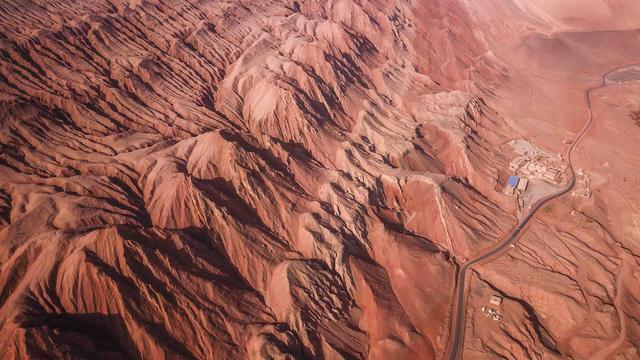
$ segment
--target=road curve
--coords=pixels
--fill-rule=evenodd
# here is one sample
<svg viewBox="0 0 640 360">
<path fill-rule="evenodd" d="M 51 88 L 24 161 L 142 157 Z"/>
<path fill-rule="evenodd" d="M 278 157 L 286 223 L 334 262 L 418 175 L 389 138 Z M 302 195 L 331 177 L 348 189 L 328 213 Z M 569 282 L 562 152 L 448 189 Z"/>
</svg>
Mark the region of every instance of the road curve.
<svg viewBox="0 0 640 360">
<path fill-rule="evenodd" d="M 464 341 L 465 321 L 466 289 L 466 281 L 468 274 L 468 270 L 477 264 L 482 263 L 499 255 L 520 237 L 523 231 L 539 210 L 549 202 L 571 191 L 574 187 L 576 183 L 575 170 L 572 163 L 572 154 L 574 149 L 580 142 L 590 127 L 593 121 L 591 94 L 594 90 L 607 86 L 606 79 L 610 74 L 624 68 L 637 65 L 633 64 L 616 68 L 602 75 L 600 85 L 589 88 L 585 91 L 585 95 L 588 108 L 587 120 L 584 126 L 576 135 L 568 150 L 567 157 L 571 177 L 569 183 L 557 192 L 541 199 L 536 204 L 531 210 L 508 235 L 505 239 L 494 247 L 478 257 L 470 260 L 460 267 L 457 277 L 456 284 L 456 292 L 454 300 L 452 316 L 451 333 L 449 344 L 449 360 L 458 360 L 462 353 L 462 349 Z"/>
</svg>

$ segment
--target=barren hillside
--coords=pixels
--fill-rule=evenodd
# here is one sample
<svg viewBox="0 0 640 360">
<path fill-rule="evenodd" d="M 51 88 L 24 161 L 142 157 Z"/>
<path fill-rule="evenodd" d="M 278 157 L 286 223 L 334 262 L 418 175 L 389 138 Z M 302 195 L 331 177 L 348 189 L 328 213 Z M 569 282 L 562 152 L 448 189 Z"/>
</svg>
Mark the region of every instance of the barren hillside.
<svg viewBox="0 0 640 360">
<path fill-rule="evenodd" d="M 555 153 L 583 121 L 581 92 L 612 67 L 640 60 L 639 7 L 632 1 L 597 0 L 578 15 L 552 2 L 436 0 L 339 0 L 335 1 L 155 0 L 38 1 L 6 0 L 0 6 L 0 350 L 9 359 L 440 359 L 447 355 L 457 268 L 464 262 L 500 242 L 518 221 L 518 205 L 502 191 L 511 157 L 504 144 L 522 136 Z M 540 356 L 589 358 L 590 352 L 577 349 L 593 336 L 575 329 L 585 323 L 595 332 L 606 331 L 602 344 L 625 359 L 639 342 L 637 301 L 616 286 L 638 277 L 638 232 L 640 209 L 626 206 L 639 196 L 611 202 L 597 196 L 587 206 L 565 199 L 533 226 L 525 239 L 545 254 L 533 255 L 524 247 L 474 271 L 474 278 L 525 308 L 523 316 L 506 317 L 501 329 L 519 328 L 524 336 L 472 330 L 477 322 L 468 314 L 466 358 Z M 554 321 L 530 317 L 555 303 L 554 296 L 572 298 Z M 556 220 L 578 212 L 593 221 L 582 230 Z M 529 259 L 541 263 L 561 255 L 572 267 L 556 263 L 541 265 L 553 275 L 541 276 Z M 598 131 L 640 131 L 628 117 L 637 107 L 622 114 L 629 127 Z M 600 161 L 593 152 L 580 153 L 581 168 Z M 580 249 L 560 250 L 544 243 L 558 239 Z M 624 224 L 602 217 L 609 209 L 623 218 Z M 616 248 L 604 228 L 624 243 Z M 594 116 L 609 112 L 606 104 L 596 108 Z M 606 143 L 590 144 L 589 149 L 609 149 Z M 631 138 L 619 146 L 638 148 Z M 622 184 L 602 192 L 620 193 Z M 625 161 L 611 168 L 625 172 Z"/>
<path fill-rule="evenodd" d="M 456 259 L 497 240 L 515 220 L 501 208 L 499 195 L 494 194 L 496 167 L 503 161 L 495 147 L 509 130 L 485 103 L 471 92 L 470 72 L 483 48 L 469 32 L 465 11 L 456 3 L 356 2 L 247 2 L 237 1 L 125 2 L 9 2 L 2 5 L 2 69 L 1 196 L 0 271 L 2 347 L 14 358 L 100 358 L 334 358 L 395 357 L 434 358 L 442 355 L 447 341 L 449 309 Z M 488 63 L 481 76 L 496 76 Z"/>
</svg>

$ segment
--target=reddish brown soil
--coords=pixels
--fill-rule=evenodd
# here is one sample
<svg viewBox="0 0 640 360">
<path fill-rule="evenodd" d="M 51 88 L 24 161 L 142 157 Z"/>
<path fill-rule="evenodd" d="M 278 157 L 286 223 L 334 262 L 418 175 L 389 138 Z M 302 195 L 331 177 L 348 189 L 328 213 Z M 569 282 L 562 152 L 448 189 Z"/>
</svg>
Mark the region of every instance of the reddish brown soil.
<svg viewBox="0 0 640 360">
<path fill-rule="evenodd" d="M 72 0 L 35 2 L 8 0 L 0 4 L 0 348 L 7 359 L 246 359 L 344 358 L 349 359 L 439 359 L 446 355 L 457 264 L 502 240 L 516 221 L 513 200 L 499 192 L 498 179 L 510 160 L 500 146 L 514 137 L 525 137 L 556 153 L 585 120 L 583 92 L 611 67 L 640 61 L 640 5 L 627 0 L 595 0 L 558 7 L 554 1 L 433 0 L 425 1 L 176 1 Z M 628 195 L 638 175 L 637 127 L 628 115 L 640 106 L 637 84 L 597 92 L 593 116 L 601 120 L 581 147 L 576 163 L 592 175 L 595 195 L 587 202 L 570 196 L 539 217 L 514 251 L 477 270 L 471 285 L 470 315 L 491 291 L 506 295 L 504 322 L 496 324 L 468 316 L 467 358 L 528 357 L 633 358 L 639 342 L 637 290 L 627 284 L 638 279 L 640 192 Z"/>
<path fill-rule="evenodd" d="M 0 345 L 7 358 L 437 358 L 446 346 L 456 259 L 500 239 L 515 219 L 503 209 L 504 197 L 494 192 L 497 169 L 505 165 L 496 149 L 509 132 L 499 117 L 473 93 L 468 70 L 484 50 L 468 28 L 470 21 L 462 5 L 446 1 L 410 5 L 405 2 L 280 2 L 154 1 L 30 2 L 8 1 L 0 9 L 1 26 L 0 243 Z M 490 79 L 495 71 L 486 67 L 481 74 Z"/>
<path fill-rule="evenodd" d="M 591 197 L 581 196 L 584 186 L 579 175 L 576 190 L 544 208 L 514 249 L 491 262 L 477 268 L 470 284 L 470 300 L 467 313 L 465 358 L 482 359 L 551 359 L 562 358 L 585 359 L 637 359 L 640 355 L 640 331 L 637 320 L 639 295 L 635 285 L 640 277 L 639 257 L 640 251 L 640 197 L 639 148 L 637 142 L 640 130 L 629 117 L 640 104 L 640 87 L 636 80 L 620 85 L 613 83 L 592 93 L 593 124 L 573 154 L 575 166 L 590 177 Z M 585 90 L 600 83 L 601 75 L 618 67 L 640 62 L 637 3 L 618 1 L 600 1 L 605 10 L 590 14 L 577 13 L 576 17 L 558 22 L 559 13 L 545 8 L 543 16 L 537 16 L 538 22 L 520 36 L 506 36 L 495 42 L 498 56 L 511 66 L 511 76 L 499 90 L 494 104 L 512 126 L 536 143 L 554 152 L 563 153 L 569 147 L 562 141 L 570 138 L 585 124 L 587 113 Z M 503 319 L 497 323 L 480 312 L 492 294 L 499 294 L 506 299 L 501 307 Z"/>
</svg>

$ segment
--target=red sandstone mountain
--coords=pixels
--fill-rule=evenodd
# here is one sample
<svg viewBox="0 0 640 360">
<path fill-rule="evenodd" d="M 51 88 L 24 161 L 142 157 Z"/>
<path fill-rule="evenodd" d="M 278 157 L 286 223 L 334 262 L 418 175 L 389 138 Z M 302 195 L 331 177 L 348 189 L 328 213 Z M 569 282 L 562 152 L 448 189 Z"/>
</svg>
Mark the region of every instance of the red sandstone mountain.
<svg viewBox="0 0 640 360">
<path fill-rule="evenodd" d="M 517 222 L 516 204 L 502 192 L 503 174 L 511 159 L 503 144 L 523 136 L 556 153 L 584 121 L 583 92 L 612 67 L 640 61 L 640 4 L 621 0 L 542 2 L 481 0 L 363 1 L 39 1 L 9 0 L 0 6 L 0 348 L 6 358 L 27 359 L 264 359 L 324 358 L 335 359 L 440 359 L 447 354 L 457 267 L 464 261 L 500 242 Z M 628 84 L 629 89 L 597 103 L 594 115 L 631 124 L 614 130 L 603 121 L 579 156 L 579 166 L 594 173 L 602 190 L 587 203 L 569 196 L 541 214 L 516 249 L 473 272 L 464 358 L 589 358 L 600 346 L 603 358 L 634 359 L 640 342 L 637 302 L 640 296 L 630 283 L 638 280 L 640 195 L 619 195 L 629 187 L 614 176 L 623 173 L 632 181 L 639 181 L 636 139 L 640 132 L 623 108 L 640 104 L 639 85 Z M 505 321 L 491 324 L 473 311 L 487 287 L 505 296 Z"/>
</svg>

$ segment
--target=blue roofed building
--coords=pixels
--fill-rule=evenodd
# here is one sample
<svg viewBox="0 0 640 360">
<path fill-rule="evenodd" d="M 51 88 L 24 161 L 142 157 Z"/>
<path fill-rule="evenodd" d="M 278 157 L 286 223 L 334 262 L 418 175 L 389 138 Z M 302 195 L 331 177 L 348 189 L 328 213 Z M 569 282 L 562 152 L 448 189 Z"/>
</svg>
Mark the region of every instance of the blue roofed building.
<svg viewBox="0 0 640 360">
<path fill-rule="evenodd" d="M 507 180 L 507 182 L 504 188 L 503 192 L 508 195 L 513 195 L 515 191 L 518 187 L 519 183 L 527 179 L 522 179 L 518 176 L 509 176 Z"/>
</svg>

